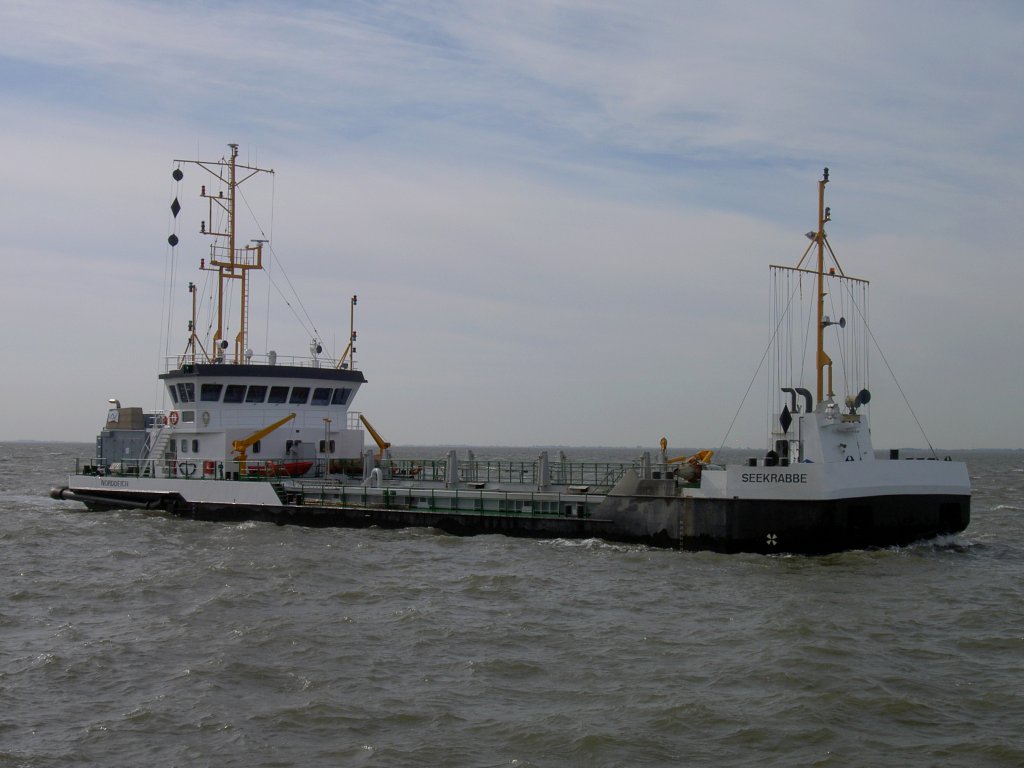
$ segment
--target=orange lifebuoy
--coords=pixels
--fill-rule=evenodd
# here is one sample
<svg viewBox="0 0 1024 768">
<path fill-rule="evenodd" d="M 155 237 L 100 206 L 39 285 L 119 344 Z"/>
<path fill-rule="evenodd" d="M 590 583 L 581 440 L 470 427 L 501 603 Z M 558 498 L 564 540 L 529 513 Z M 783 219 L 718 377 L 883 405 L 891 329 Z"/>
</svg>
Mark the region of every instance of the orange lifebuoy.
<svg viewBox="0 0 1024 768">
<path fill-rule="evenodd" d="M 160 417 L 160 423 L 163 425 L 167 425 L 168 421 L 168 419 L 166 415 L 164 415 Z"/>
<path fill-rule="evenodd" d="M 207 460 L 203 462 L 203 471 L 204 475 L 213 475 L 216 470 L 216 462 L 212 460 Z"/>
<path fill-rule="evenodd" d="M 179 420 L 179 415 L 177 411 L 171 411 L 169 415 L 169 423 L 172 425 L 176 425 Z"/>
</svg>

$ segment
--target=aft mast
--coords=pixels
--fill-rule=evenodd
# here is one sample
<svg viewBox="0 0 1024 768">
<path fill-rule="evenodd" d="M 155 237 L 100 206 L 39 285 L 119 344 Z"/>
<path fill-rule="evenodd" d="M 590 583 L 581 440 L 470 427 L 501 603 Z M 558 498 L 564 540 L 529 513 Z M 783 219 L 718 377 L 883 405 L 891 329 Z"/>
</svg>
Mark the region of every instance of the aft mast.
<svg viewBox="0 0 1024 768">
<path fill-rule="evenodd" d="M 230 363 L 241 364 L 247 361 L 247 348 L 249 296 L 248 271 L 262 269 L 262 239 L 239 249 L 236 240 L 236 213 L 238 189 L 245 181 L 260 173 L 274 174 L 274 170 L 238 163 L 238 143 L 230 143 L 230 158 L 213 161 L 175 160 L 175 163 L 197 165 L 217 179 L 226 188 L 208 192 L 206 184 L 201 186 L 200 197 L 208 199 L 208 219 L 200 224 L 200 232 L 216 239 L 211 243 L 209 265 L 201 262 L 201 269 L 217 272 L 217 323 L 213 338 L 212 362 L 224 362 L 229 342 L 224 338 L 226 326 L 225 315 L 226 297 L 232 280 L 239 281 L 239 324 Z M 189 347 L 194 355 L 197 344 L 195 321 L 191 322 Z"/>
<path fill-rule="evenodd" d="M 773 357 L 768 418 L 774 449 L 780 456 L 795 455 L 820 461 L 827 451 L 817 438 L 819 420 L 806 418 L 812 411 L 821 414 L 820 424 L 837 424 L 841 407 L 847 408 L 841 416 L 848 426 L 862 423 L 858 409 L 871 398 L 866 388 L 868 372 L 867 347 L 867 281 L 844 274 L 829 241 L 825 226 L 831 221 L 831 212 L 825 201 L 825 188 L 829 181 L 829 171 L 826 167 L 818 183 L 818 212 L 816 229 L 805 234 L 810 243 L 795 267 L 773 265 L 772 312 L 775 322 L 772 338 Z M 833 360 L 825 348 L 826 330 L 833 325 L 840 332 L 832 342 L 840 360 L 839 381 L 835 382 Z M 836 438 L 833 453 L 844 458 L 854 453 L 852 440 Z M 842 403 L 837 403 L 834 385 L 838 385 L 847 395 Z M 866 429 L 860 447 L 868 444 Z"/>
<path fill-rule="evenodd" d="M 822 179 L 818 181 L 819 193 L 819 206 L 818 229 L 815 237 L 817 254 L 817 376 L 816 402 L 824 402 L 824 368 L 828 367 L 830 372 L 828 394 L 829 398 L 833 397 L 831 382 L 831 369 L 832 361 L 824 350 L 824 302 L 826 294 L 824 286 L 824 255 L 826 236 L 824 226 L 826 222 L 830 220 L 830 210 L 825 205 L 825 187 L 828 182 L 828 168 L 824 168 Z"/>
<path fill-rule="evenodd" d="M 816 231 L 807 233 L 812 242 L 795 269 L 800 270 L 812 247 L 816 252 L 816 267 L 813 271 L 816 281 L 816 403 L 821 403 L 834 398 L 832 370 L 833 362 L 824 349 L 824 330 L 833 324 L 844 328 L 846 324 L 845 317 L 835 322 L 825 315 L 826 277 L 833 277 L 837 270 L 840 277 L 859 282 L 865 282 L 852 278 L 848 278 L 843 272 L 828 241 L 825 224 L 831 220 L 830 208 L 825 205 L 825 188 L 829 181 L 829 170 L 826 166 L 818 183 L 818 223 Z M 827 248 L 835 267 L 825 271 L 825 252 Z M 826 388 L 826 368 L 828 372 Z"/>
</svg>

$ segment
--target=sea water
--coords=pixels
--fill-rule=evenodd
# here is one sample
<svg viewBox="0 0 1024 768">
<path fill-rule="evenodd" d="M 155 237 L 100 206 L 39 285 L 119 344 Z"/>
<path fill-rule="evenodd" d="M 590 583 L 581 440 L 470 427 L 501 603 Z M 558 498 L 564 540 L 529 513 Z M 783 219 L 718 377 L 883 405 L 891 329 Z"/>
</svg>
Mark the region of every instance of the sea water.
<svg viewBox="0 0 1024 768">
<path fill-rule="evenodd" d="M 46 496 L 91 445 L 1 443 L 0 448 L 0 766 L 837 766 L 1024 766 L 1024 452 L 965 452 L 974 488 L 971 526 L 962 534 L 906 547 L 814 557 L 689 553 L 587 541 L 543 541 L 492 536 L 457 538 L 429 530 L 311 529 L 257 523 L 211 524 L 140 511 L 93 513 Z M 570 458 L 629 460 L 640 451 L 565 449 Z M 441 448 L 420 450 L 418 456 L 444 456 Z M 532 459 L 540 449 L 523 449 L 518 457 Z"/>
</svg>

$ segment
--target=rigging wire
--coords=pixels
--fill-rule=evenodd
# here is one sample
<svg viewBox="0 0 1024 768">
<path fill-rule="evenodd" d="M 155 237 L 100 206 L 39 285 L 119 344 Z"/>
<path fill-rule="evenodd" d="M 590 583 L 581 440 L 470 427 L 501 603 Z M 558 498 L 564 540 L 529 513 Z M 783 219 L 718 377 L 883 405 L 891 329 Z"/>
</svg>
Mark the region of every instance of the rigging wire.
<svg viewBox="0 0 1024 768">
<path fill-rule="evenodd" d="M 770 434 L 772 415 L 775 409 L 775 394 L 777 390 L 780 376 L 780 365 L 778 347 L 774 347 L 775 354 L 772 356 L 768 390 L 765 394 L 765 405 L 764 424 L 766 432 Z M 778 270 L 772 269 L 769 291 L 770 307 L 767 329 L 777 328 L 779 320 L 779 308 L 781 304 L 779 300 L 780 281 L 782 276 Z M 772 344 L 770 330 L 769 332 L 769 345 Z"/>
<path fill-rule="evenodd" d="M 781 364 L 777 347 L 773 346 L 770 363 L 771 367 L 769 374 L 769 387 L 766 393 L 766 410 L 764 416 L 764 428 L 770 431 L 770 414 L 773 409 L 774 395 L 779 368 Z M 770 295 L 772 306 L 768 324 L 766 329 L 770 341 L 772 329 L 777 327 L 780 317 L 778 312 L 780 303 L 778 299 L 779 283 L 781 278 L 778 273 L 773 271 L 772 288 Z"/>
<path fill-rule="evenodd" d="M 256 227 L 259 231 L 262 238 L 267 240 L 268 251 L 275 261 L 277 268 L 284 276 L 292 295 L 308 322 L 309 326 L 304 322 L 279 286 L 268 276 L 268 280 L 275 288 L 306 332 L 317 339 L 323 341 L 320 333 L 304 305 L 298 292 L 293 285 L 274 248 L 272 240 L 267 236 L 248 201 L 242 192 L 238 190 L 239 195 L 250 214 Z"/>
<path fill-rule="evenodd" d="M 845 391 L 849 392 L 849 384 L 848 380 L 845 341 L 843 334 L 836 334 L 838 337 L 836 345 L 838 350 L 843 378 L 843 384 Z M 835 296 L 833 291 L 829 289 L 828 293 L 830 310 L 830 314 L 829 318 L 832 323 L 839 323 L 836 319 L 836 315 Z M 839 318 L 842 319 L 842 293 L 840 299 Z M 827 274 L 826 277 L 832 277 Z"/>
<path fill-rule="evenodd" d="M 804 274 L 787 268 L 772 269 L 772 279 L 769 289 L 770 306 L 768 328 L 774 328 L 784 322 L 784 327 L 776 333 L 770 378 L 770 385 L 766 394 L 766 411 L 764 416 L 768 435 L 776 428 L 775 419 L 786 399 L 782 391 L 783 383 L 790 384 L 796 380 L 799 387 L 804 387 L 808 364 L 809 346 L 814 315 L 814 306 L 808 304 L 805 311 L 796 312 L 788 307 L 797 293 L 802 299 L 804 295 Z M 787 295 L 790 299 L 786 310 L 782 310 Z M 800 300 L 797 305 L 804 308 L 804 302 Z"/>
<path fill-rule="evenodd" d="M 277 263 L 278 271 L 283 274 L 288 285 L 312 330 L 311 336 L 315 336 L 319 340 L 323 340 L 319 331 L 304 305 L 298 292 L 291 281 L 286 270 L 281 264 L 275 250 L 270 243 L 270 250 Z M 290 302 L 284 296 L 284 292 L 275 284 L 275 286 L 286 303 L 292 311 L 296 318 L 305 330 L 306 326 Z"/>
<path fill-rule="evenodd" d="M 213 349 L 212 339 L 212 335 L 214 320 L 214 302 L 215 296 L 213 288 L 213 276 L 212 271 L 207 271 L 202 292 L 203 299 L 199 307 L 200 314 L 205 314 L 208 320 L 204 336 L 206 351 L 208 362 L 212 362 L 212 357 L 215 357 L 217 351 Z"/>
<path fill-rule="evenodd" d="M 166 318 L 166 326 L 160 329 L 163 336 L 163 355 L 161 355 L 159 343 L 156 350 L 157 360 L 157 370 L 162 372 L 164 359 L 169 356 L 173 311 L 172 293 L 176 266 L 176 248 L 168 242 L 165 245 L 164 272 L 164 281 L 161 293 L 161 326 Z M 159 403 L 161 411 L 166 401 L 166 391 L 158 378 L 155 385 L 155 398 L 154 403 Z M 168 212 L 167 230 L 176 235 L 176 219 L 169 207 Z M 172 180 L 171 190 L 172 200 L 178 198 L 181 186 L 180 181 Z"/>
<path fill-rule="evenodd" d="M 167 268 L 165 272 L 165 296 L 167 308 L 164 353 L 165 358 L 171 356 L 171 341 L 174 311 L 173 290 L 176 279 L 177 266 L 176 247 L 168 244 L 168 251 Z M 175 197 L 180 189 L 180 184 L 176 182 Z M 175 228 L 172 221 L 171 231 L 175 232 Z"/>
<path fill-rule="evenodd" d="M 724 435 L 719 447 L 718 452 L 720 453 L 724 447 L 726 441 L 740 413 L 752 387 L 771 350 L 779 331 L 779 328 L 785 316 L 788 312 L 795 290 L 790 293 L 783 313 L 783 317 L 779 319 L 760 359 L 756 369 L 749 383 L 742 399 Z"/>
<path fill-rule="evenodd" d="M 868 282 L 854 278 L 848 278 L 841 266 L 830 241 L 826 238 L 825 244 L 839 274 L 831 276 L 839 280 L 844 289 L 840 296 L 840 317 L 846 317 L 849 308 L 856 310 L 861 322 L 856 324 L 850 322 L 852 340 L 844 335 L 839 335 L 840 354 L 843 364 L 844 384 L 849 392 L 870 386 L 870 350 L 867 343 L 868 323 Z M 834 312 L 834 300 L 832 292 L 829 292 L 830 300 Z M 854 292 L 854 286 L 859 286 L 860 298 Z M 849 353 L 849 368 L 847 364 L 847 353 Z M 849 382 L 851 374 L 854 383 Z"/>
<path fill-rule="evenodd" d="M 937 454 L 928 437 L 910 402 L 886 357 L 865 316 L 861 312 L 861 318 L 866 332 L 874 344 L 883 362 L 886 366 L 897 388 L 932 454 L 933 458 L 937 458 Z M 859 307 L 857 312 L 860 313 Z"/>
<path fill-rule="evenodd" d="M 864 293 L 863 305 L 864 309 L 864 328 L 865 340 L 868 329 L 866 319 L 869 313 L 869 294 L 867 284 L 861 286 Z M 870 380 L 870 357 L 868 347 L 865 341 L 864 346 L 864 358 L 865 372 L 864 376 L 865 386 Z"/>
<path fill-rule="evenodd" d="M 265 319 L 265 331 L 264 344 L 266 349 L 270 348 L 269 334 L 270 324 L 271 287 L 269 279 L 272 261 L 272 252 L 268 247 L 268 255 L 267 264 L 264 271 L 268 274 L 268 279 Z M 268 245 L 273 242 L 274 220 L 276 205 L 276 174 L 271 174 L 271 190 L 270 229 Z"/>
<path fill-rule="evenodd" d="M 788 376 L 787 382 L 794 378 L 797 358 L 794 344 L 798 327 L 802 339 L 799 361 L 799 384 L 804 386 L 815 311 L 813 304 L 807 304 L 805 321 L 801 310 L 800 326 L 796 326 L 796 318 L 791 308 L 795 295 L 804 296 L 803 274 L 794 274 L 787 268 L 774 269 L 769 287 L 770 306 L 769 313 L 770 326 L 774 329 L 770 336 L 769 344 L 722 442 L 722 447 L 731 431 L 753 383 L 769 352 L 773 351 L 769 372 L 770 386 L 767 396 L 767 426 L 769 435 L 775 427 L 774 419 L 784 399 L 781 394 L 782 378 Z M 833 316 L 843 317 L 851 307 L 860 317 L 860 323 L 848 323 L 854 339 L 840 334 L 838 345 L 846 391 L 852 391 L 850 379 L 867 384 L 867 367 L 870 356 L 865 348 L 866 333 L 870 332 L 866 317 L 868 287 L 867 282 L 848 278 L 844 275 L 832 275 L 845 290 L 838 292 L 839 306 L 837 316 L 836 293 L 829 290 L 829 300 Z M 859 287 L 861 302 L 854 293 L 854 284 Z"/>
<path fill-rule="evenodd" d="M 267 246 L 268 264 L 264 270 L 268 278 L 265 340 L 269 347 L 271 287 L 277 292 L 305 333 L 319 341 L 324 341 L 320 333 L 283 265 L 280 261 L 273 246 L 272 235 L 274 227 L 276 192 L 276 178 L 271 170 L 271 200 L 270 235 L 264 230 L 250 203 L 241 189 L 236 186 L 236 192 L 248 211 L 255 226 Z M 162 296 L 163 312 L 166 312 L 167 323 L 165 333 L 165 356 L 171 356 L 173 317 L 173 284 L 176 280 L 177 264 L 175 251 L 171 247 L 165 260 L 165 283 L 167 290 Z M 207 312 L 209 320 L 206 330 L 206 341 L 210 344 L 212 328 L 215 322 L 214 298 L 211 283 L 215 279 L 209 270 L 203 292 L 203 299 L 197 311 L 197 315 Z M 223 307 L 223 340 L 230 336 L 233 291 L 227 289 Z M 210 221 L 210 232 L 222 231 L 226 212 L 220 209 L 217 223 Z M 216 172 L 202 165 L 222 185 L 227 183 L 222 166 Z M 270 269 L 271 263 L 284 278 L 290 293 L 285 290 Z M 217 238 L 211 245 L 211 256 L 215 251 L 221 238 Z M 180 195 L 180 181 L 175 189 Z"/>
<path fill-rule="evenodd" d="M 799 381 L 802 388 L 806 388 L 806 381 L 804 377 L 808 368 L 807 361 L 810 351 L 809 346 L 811 337 L 811 333 L 815 312 L 812 303 L 807 303 L 807 318 L 804 330 L 804 339 L 803 348 L 801 356 L 800 377 Z M 801 302 L 803 298 L 803 274 L 799 275 Z"/>
<path fill-rule="evenodd" d="M 312 337 L 316 337 L 319 341 L 319 333 L 315 326 L 310 329 L 296 311 L 288 297 L 285 294 L 275 280 L 268 275 L 268 283 L 274 287 L 280 297 L 292 312 L 293 316 L 307 334 Z M 280 271 L 284 271 L 279 267 Z M 291 285 L 289 280 L 289 286 Z"/>
</svg>

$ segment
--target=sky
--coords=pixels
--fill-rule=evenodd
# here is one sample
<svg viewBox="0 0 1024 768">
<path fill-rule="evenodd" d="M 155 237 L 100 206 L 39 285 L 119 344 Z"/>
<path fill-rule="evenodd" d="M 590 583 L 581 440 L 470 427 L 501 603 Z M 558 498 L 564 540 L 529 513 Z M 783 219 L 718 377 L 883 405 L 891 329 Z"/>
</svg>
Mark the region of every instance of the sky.
<svg viewBox="0 0 1024 768">
<path fill-rule="evenodd" d="M 829 166 L 830 241 L 846 273 L 872 281 L 869 320 L 877 344 L 870 411 L 875 447 L 1024 448 L 1024 338 L 1021 308 L 1024 177 L 1024 6 L 1014 2 L 691 2 L 570 0 L 495 2 L 164 2 L 0 0 L 0 264 L 0 318 L 4 322 L 1 439 L 91 441 L 102 426 L 110 397 L 149 409 L 166 407 L 156 378 L 165 357 L 184 351 L 190 282 L 207 246 L 198 234 L 200 171 L 189 166 L 179 191 L 170 176 L 174 159 L 218 159 L 238 142 L 241 159 L 276 171 L 246 183 L 241 236 L 272 238 L 271 284 L 255 281 L 250 339 L 256 353 L 305 354 L 314 333 L 337 355 L 349 336 L 349 297 L 356 293 L 357 365 L 368 379 L 353 405 L 394 445 L 625 446 L 737 447 L 766 445 L 765 347 L 769 337 L 769 264 L 796 265 L 817 222 L 817 181 Z M 166 238 L 173 228 L 183 237 L 172 258 Z M 178 223 L 168 210 L 175 193 L 184 208 Z"/>
</svg>

